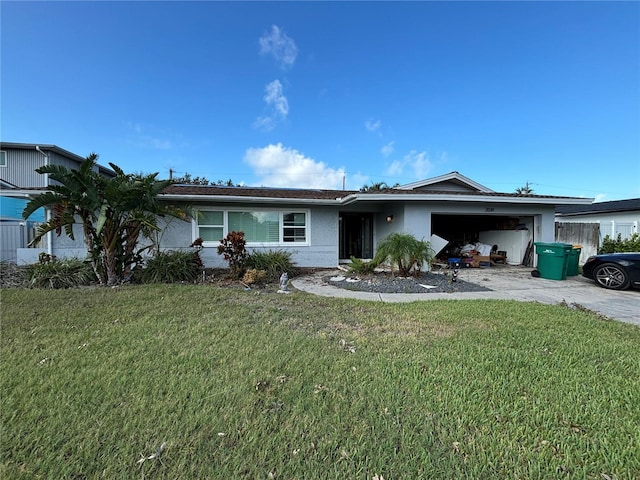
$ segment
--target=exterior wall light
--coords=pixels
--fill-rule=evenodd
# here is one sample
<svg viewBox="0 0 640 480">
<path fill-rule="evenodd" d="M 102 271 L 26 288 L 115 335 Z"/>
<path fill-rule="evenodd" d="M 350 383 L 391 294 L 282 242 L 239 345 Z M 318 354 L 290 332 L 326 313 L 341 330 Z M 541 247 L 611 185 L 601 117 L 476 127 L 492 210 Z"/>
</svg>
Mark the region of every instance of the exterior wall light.
<svg viewBox="0 0 640 480">
<path fill-rule="evenodd" d="M 386 221 L 389 223 L 393 222 L 394 216 L 391 214 L 386 217 Z"/>
</svg>

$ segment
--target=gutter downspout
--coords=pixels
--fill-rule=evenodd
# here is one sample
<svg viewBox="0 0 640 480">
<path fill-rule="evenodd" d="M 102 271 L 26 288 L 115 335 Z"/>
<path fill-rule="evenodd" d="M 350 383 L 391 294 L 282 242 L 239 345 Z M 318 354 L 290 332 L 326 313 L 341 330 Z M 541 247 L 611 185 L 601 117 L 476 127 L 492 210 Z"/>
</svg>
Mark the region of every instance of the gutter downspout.
<svg viewBox="0 0 640 480">
<path fill-rule="evenodd" d="M 52 235 L 50 231 L 46 235 L 46 250 L 48 255 L 53 255 L 52 248 Z M 37 144 L 34 148 L 45 157 L 45 166 L 49 166 L 49 154 L 42 151 Z M 49 209 L 45 209 L 45 221 L 49 222 L 51 218 L 51 213 Z M 49 174 L 47 173 L 45 174 L 44 185 L 45 188 L 49 186 Z"/>
</svg>

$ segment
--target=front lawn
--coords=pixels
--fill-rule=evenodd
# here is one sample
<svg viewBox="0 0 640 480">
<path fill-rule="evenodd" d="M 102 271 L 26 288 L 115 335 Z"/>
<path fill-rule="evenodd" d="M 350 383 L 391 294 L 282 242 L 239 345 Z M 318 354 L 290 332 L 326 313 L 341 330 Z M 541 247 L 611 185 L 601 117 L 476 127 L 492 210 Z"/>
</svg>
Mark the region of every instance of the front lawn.
<svg viewBox="0 0 640 480">
<path fill-rule="evenodd" d="M 482 478 L 545 479 L 549 478 L 640 479 L 640 328 L 565 307 L 502 301 L 435 301 L 407 304 L 388 304 L 321 298 L 298 292 L 287 295 L 208 286 L 153 285 L 116 288 L 87 288 L 68 290 L 2 290 L 0 478 L 120 479 L 355 479 Z"/>
</svg>

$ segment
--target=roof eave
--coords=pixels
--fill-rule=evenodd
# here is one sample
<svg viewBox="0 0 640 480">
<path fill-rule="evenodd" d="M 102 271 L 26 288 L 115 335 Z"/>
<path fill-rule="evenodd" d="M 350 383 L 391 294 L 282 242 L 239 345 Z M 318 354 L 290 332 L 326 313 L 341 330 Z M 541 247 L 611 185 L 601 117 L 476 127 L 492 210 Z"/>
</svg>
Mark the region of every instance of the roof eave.
<svg viewBox="0 0 640 480">
<path fill-rule="evenodd" d="M 354 194 L 345 198 L 345 203 L 351 203 L 357 201 L 453 201 L 499 203 L 541 204 L 556 205 L 588 205 L 593 202 L 594 198 L 564 197 L 515 196 L 499 196 L 466 194 L 369 194 Z"/>
<path fill-rule="evenodd" d="M 182 202 L 196 202 L 201 203 L 205 202 L 212 203 L 245 203 L 282 204 L 290 204 L 294 203 L 298 204 L 319 205 L 323 206 L 332 205 L 340 205 L 341 198 L 331 199 L 288 198 L 249 196 L 234 196 L 181 194 L 161 194 L 160 197 L 164 199 Z"/>
<path fill-rule="evenodd" d="M 39 195 L 47 191 L 47 188 L 37 189 L 31 189 L 29 190 L 17 188 L 0 188 L 0 195 L 5 197 L 18 198 L 24 198 L 29 199 L 34 198 Z"/>
<path fill-rule="evenodd" d="M 44 151 L 51 151 L 57 154 L 70 159 L 78 163 L 85 162 L 86 158 L 62 148 L 56 145 L 50 144 L 17 143 L 14 142 L 0 142 L 1 146 L 4 148 L 10 148 L 24 150 L 33 150 L 37 147 Z M 100 164 L 96 164 L 98 170 L 112 177 L 116 177 L 116 172 L 110 168 Z"/>
</svg>

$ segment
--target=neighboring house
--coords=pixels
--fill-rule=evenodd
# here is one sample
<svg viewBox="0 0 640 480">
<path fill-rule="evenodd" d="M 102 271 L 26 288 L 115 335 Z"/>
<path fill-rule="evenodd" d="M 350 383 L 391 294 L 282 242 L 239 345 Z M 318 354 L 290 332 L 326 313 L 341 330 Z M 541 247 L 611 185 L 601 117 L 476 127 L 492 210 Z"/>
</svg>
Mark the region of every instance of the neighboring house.
<svg viewBox="0 0 640 480">
<path fill-rule="evenodd" d="M 558 205 L 556 209 L 556 239 L 563 242 L 583 245 L 583 249 L 579 261 L 584 262 L 588 256 L 597 254 L 598 249 L 602 244 L 603 239 L 607 236 L 617 240 L 618 234 L 624 240 L 639 232 L 640 216 L 640 198 L 623 200 L 593 203 L 589 205 Z"/>
<path fill-rule="evenodd" d="M 22 217 L 22 212 L 29 199 L 50 185 L 48 175 L 35 173 L 35 169 L 45 165 L 60 165 L 70 169 L 76 169 L 86 159 L 54 145 L 0 142 L 0 261 L 18 262 L 18 252 L 25 249 L 34 236 L 35 227 L 46 220 L 46 213 L 42 210 L 36 211 L 26 222 Z M 22 263 L 30 263 L 37 260 L 37 252 L 53 253 L 53 235 L 47 235 L 42 249 L 23 251 L 24 257 Z M 108 177 L 115 176 L 115 172 L 105 167 L 98 165 L 98 171 Z M 79 249 L 78 253 L 82 252 L 82 244 Z"/>
<path fill-rule="evenodd" d="M 556 221 L 566 223 L 595 223 L 599 224 L 600 230 L 600 242 L 606 236 L 616 239 L 620 235 L 623 240 L 629 238 L 635 233 L 640 232 L 639 228 L 640 220 L 640 198 L 615 201 L 599 202 L 588 205 L 559 205 L 556 209 Z"/>
<path fill-rule="evenodd" d="M 451 173 L 394 188 L 371 192 L 328 190 L 183 185 L 172 185 L 161 195 L 164 200 L 175 205 L 188 206 L 200 212 L 192 221 L 185 221 L 172 218 L 161 221 L 162 230 L 158 236 L 160 248 L 166 250 L 187 250 L 197 237 L 205 240 L 201 255 L 206 267 L 227 267 L 226 261 L 216 252 L 220 240 L 233 230 L 245 232 L 248 250 L 285 250 L 291 252 L 293 261 L 300 267 L 332 268 L 351 257 L 372 258 L 380 241 L 393 232 L 409 233 L 420 239 L 430 240 L 434 234 L 447 240 L 451 245 L 476 240 L 491 244 L 497 243 L 500 250 L 506 251 L 509 263 L 520 264 L 527 245 L 535 241 L 554 242 L 554 217 L 557 205 L 589 205 L 593 199 L 536 195 L 521 195 L 495 192 L 457 172 Z M 41 250 L 61 257 L 82 256 L 86 253 L 80 234 L 73 242 L 65 236 L 51 235 L 50 244 L 41 249 L 18 249 L 18 263 L 31 263 Z M 18 188 L 12 190 L 13 197 L 31 198 L 40 192 L 32 189 Z M 33 152 L 40 153 L 31 145 Z"/>
</svg>

